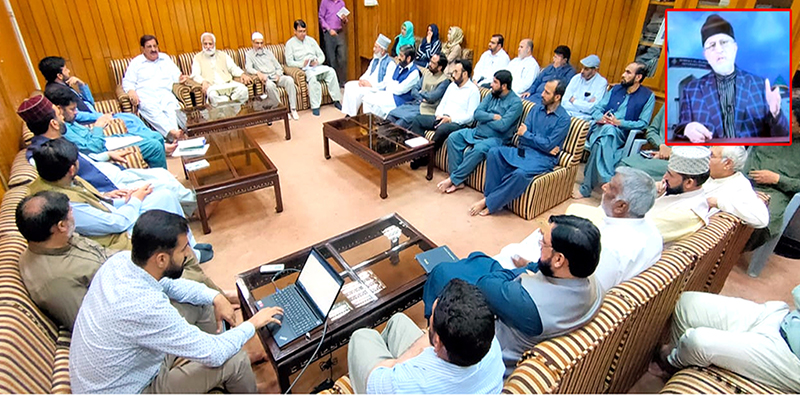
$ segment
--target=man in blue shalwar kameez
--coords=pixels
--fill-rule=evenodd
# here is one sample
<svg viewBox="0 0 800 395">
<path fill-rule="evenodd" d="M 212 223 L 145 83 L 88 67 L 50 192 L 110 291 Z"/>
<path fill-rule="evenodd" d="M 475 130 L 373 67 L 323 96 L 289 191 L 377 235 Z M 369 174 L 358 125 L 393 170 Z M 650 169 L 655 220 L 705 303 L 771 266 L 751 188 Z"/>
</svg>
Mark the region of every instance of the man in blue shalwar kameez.
<svg viewBox="0 0 800 395">
<path fill-rule="evenodd" d="M 464 187 L 463 183 L 485 158 L 488 151 L 494 147 L 498 147 L 510 142 L 514 129 L 517 124 L 522 113 L 522 101 L 511 89 L 512 85 L 512 74 L 506 70 L 500 70 L 495 73 L 491 84 L 492 94 L 486 97 L 475 111 L 474 118 L 478 125 L 474 128 L 460 130 L 453 133 L 447 138 L 448 169 L 450 177 L 439 183 L 437 187 L 440 192 L 451 193 Z"/>
<path fill-rule="evenodd" d="M 545 86 L 541 96 L 541 105 L 536 105 L 529 113 L 524 122 L 518 129 L 519 141 L 518 147 L 493 147 L 487 155 L 486 180 L 484 194 L 485 198 L 472 205 L 470 212 L 472 216 L 479 214 L 483 216 L 499 211 L 514 199 L 523 194 L 535 176 L 552 170 L 558 162 L 558 156 L 562 145 L 569 131 L 571 118 L 567 112 L 560 104 L 566 88 L 566 81 L 550 80 Z"/>
<path fill-rule="evenodd" d="M 589 197 L 594 188 L 610 181 L 615 172 L 615 168 L 622 158 L 622 149 L 631 130 L 641 130 L 646 128 L 649 124 L 655 104 L 655 95 L 641 84 L 646 74 L 646 65 L 639 62 L 633 62 L 627 66 L 622 76 L 620 84 L 611 89 L 593 109 L 592 118 L 594 122 L 589 132 L 588 142 L 590 153 L 584 172 L 584 179 L 578 194 L 573 195 L 573 198 Z"/>
</svg>

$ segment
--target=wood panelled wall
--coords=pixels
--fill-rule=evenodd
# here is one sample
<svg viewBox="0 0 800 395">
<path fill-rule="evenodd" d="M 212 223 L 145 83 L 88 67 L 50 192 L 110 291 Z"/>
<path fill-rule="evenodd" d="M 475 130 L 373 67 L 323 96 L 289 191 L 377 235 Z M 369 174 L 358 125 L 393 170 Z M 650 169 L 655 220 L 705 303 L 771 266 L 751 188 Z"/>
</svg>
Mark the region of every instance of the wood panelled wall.
<svg viewBox="0 0 800 395">
<path fill-rule="evenodd" d="M 10 11 L 3 5 L 3 14 L 0 18 L 0 42 L 0 180 L 0 199 L 5 192 L 11 164 L 20 147 L 22 121 L 16 113 L 16 109 L 35 87 L 33 79 L 25 62 L 22 51 L 15 36 L 10 17 Z"/>
<path fill-rule="evenodd" d="M 628 19 L 637 0 L 609 0 L 603 1 L 569 0 L 554 1 L 546 0 L 495 0 L 491 1 L 477 0 L 439 0 L 420 2 L 422 8 L 414 26 L 424 35 L 427 24 L 437 23 L 444 40 L 449 26 L 459 26 L 464 30 L 466 47 L 475 50 L 475 62 L 487 48 L 491 35 L 497 33 L 503 34 L 505 41 L 505 49 L 513 59 L 516 55 L 519 42 L 525 38 L 532 38 L 534 45 L 533 54 L 542 68 L 551 63 L 554 48 L 562 44 L 570 46 L 572 54 L 571 64 L 580 71 L 580 59 L 590 54 L 597 54 L 601 59 L 600 72 L 611 82 L 618 81 L 625 66 L 632 60 L 627 58 L 631 46 L 639 37 L 641 26 L 634 26 Z"/>
<path fill-rule="evenodd" d="M 174 54 L 201 50 L 200 35 L 208 30 L 217 36 L 217 48 L 237 48 L 251 45 L 250 35 L 256 30 L 264 33 L 266 43 L 284 43 L 293 35 L 293 20 L 304 19 L 308 24 L 308 33 L 314 37 L 319 37 L 318 0 L 127 0 L 123 1 L 103 0 L 10 0 L 19 21 L 21 30 L 34 66 L 43 56 L 56 55 L 66 58 L 73 73 L 88 83 L 96 94 L 111 99 L 114 88 L 109 66 L 110 59 L 132 57 L 140 54 L 139 37 L 144 34 L 153 34 L 158 37 L 161 51 Z"/>
<path fill-rule="evenodd" d="M 356 0 L 358 4 L 356 9 L 358 44 L 358 56 L 371 59 L 373 55 L 372 50 L 379 33 L 383 34 L 393 40 L 400 32 L 401 24 L 408 19 L 414 23 L 416 36 L 425 36 L 425 27 L 420 28 L 417 22 L 423 2 L 428 0 L 380 0 L 379 6 L 365 7 L 363 1 Z"/>
</svg>

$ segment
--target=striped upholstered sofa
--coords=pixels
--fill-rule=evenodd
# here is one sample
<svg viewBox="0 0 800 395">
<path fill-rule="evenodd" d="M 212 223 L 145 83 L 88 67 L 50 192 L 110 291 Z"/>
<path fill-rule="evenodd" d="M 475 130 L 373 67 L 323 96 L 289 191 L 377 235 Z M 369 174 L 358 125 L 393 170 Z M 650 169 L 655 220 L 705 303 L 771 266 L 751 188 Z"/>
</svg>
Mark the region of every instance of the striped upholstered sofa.
<svg viewBox="0 0 800 395">
<path fill-rule="evenodd" d="M 9 189 L 5 194 L 0 205 L 0 393 L 70 393 L 68 361 L 71 333 L 63 328 L 58 328 L 47 316 L 42 313 L 31 299 L 21 279 L 18 264 L 19 257 L 28 245 L 15 226 L 15 211 L 18 204 L 28 193 L 27 184 L 37 177 L 35 169 L 25 160 L 25 149 L 34 135 L 24 126 L 21 141 L 22 148 L 13 161 L 8 183 Z M 126 157 L 126 167 L 143 168 L 147 166 L 138 147 L 130 147 L 131 154 Z M 113 120 L 105 130 L 107 135 L 124 133 L 126 129 L 123 121 Z M 118 101 L 97 102 L 98 108 L 108 111 L 118 111 Z"/>
<path fill-rule="evenodd" d="M 512 212 L 527 220 L 531 219 L 567 200 L 572 192 L 580 160 L 582 157 L 585 143 L 590 126 L 589 122 L 576 118 L 572 118 L 570 130 L 559 154 L 558 163 L 554 171 L 536 176 L 523 195 L 511 202 L 509 206 Z M 484 191 L 486 172 L 486 162 L 484 161 L 470 174 L 465 183 L 480 192 Z M 439 169 L 448 172 L 447 151 L 446 143 L 435 155 L 435 164 Z M 522 123 L 534 105 L 531 101 L 523 100 L 523 112 L 518 125 Z M 488 89 L 480 88 L 482 100 L 492 92 Z M 433 139 L 434 131 L 427 131 L 426 138 Z M 515 134 L 512 143 L 515 147 L 518 143 L 518 138 Z"/>
<path fill-rule="evenodd" d="M 125 58 L 123 59 L 112 59 L 110 62 L 110 70 L 116 84 L 115 93 L 117 99 L 114 105 L 118 109 L 114 112 L 125 112 L 138 114 L 138 107 L 133 105 L 127 93 L 122 87 L 122 81 L 128 66 L 133 58 Z M 198 92 L 203 93 L 199 85 L 190 83 L 184 84 L 177 83 L 173 85 L 173 92 L 182 107 L 187 108 L 194 106 L 194 97 Z M 177 59 L 174 55 L 169 55 L 172 61 L 177 64 Z M 96 109 L 101 112 L 110 112 L 105 109 Z"/>
<path fill-rule="evenodd" d="M 690 237 L 676 243 L 664 252 L 656 265 L 630 280 L 612 288 L 607 294 L 597 315 L 585 326 L 568 334 L 538 344 L 523 355 L 513 373 L 507 378 L 503 390 L 506 394 L 555 393 L 626 393 L 646 371 L 653 352 L 667 337 L 671 316 L 680 293 L 686 291 L 719 292 L 753 230 L 731 214 L 719 213 L 712 216 L 708 225 Z M 718 367 L 686 369 L 676 374 L 663 390 L 672 393 L 778 393 L 773 389 L 753 382 Z M 326 393 L 352 393 L 352 387 L 348 377 L 344 375 Z"/>
</svg>

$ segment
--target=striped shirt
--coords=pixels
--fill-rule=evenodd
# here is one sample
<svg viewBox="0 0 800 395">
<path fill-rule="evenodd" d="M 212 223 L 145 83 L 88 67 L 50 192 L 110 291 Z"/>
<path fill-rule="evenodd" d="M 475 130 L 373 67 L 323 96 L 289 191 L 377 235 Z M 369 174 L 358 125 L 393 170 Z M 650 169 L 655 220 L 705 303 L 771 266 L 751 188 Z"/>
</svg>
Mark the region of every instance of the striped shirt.
<svg viewBox="0 0 800 395">
<path fill-rule="evenodd" d="M 466 367 L 458 366 L 443 360 L 436 355 L 433 347 L 428 347 L 418 356 L 389 368 L 385 367 L 377 367 L 368 377 L 367 394 L 500 394 L 503 384 L 503 376 L 504 368 L 499 341 L 494 337 L 489 351 L 479 363 Z"/>
<path fill-rule="evenodd" d="M 723 121 L 724 137 L 729 138 L 737 137 L 735 127 L 735 88 L 736 72 L 726 76 L 715 74 L 715 78 L 720 100 L 721 112 Z"/>
<path fill-rule="evenodd" d="M 189 359 L 210 367 L 219 367 L 240 350 L 255 333 L 252 323 L 246 322 L 220 335 L 208 334 L 189 324 L 171 304 L 170 300 L 197 305 L 211 304 L 218 293 L 202 284 L 188 280 L 163 278 L 159 281 L 131 261 L 131 251 L 123 251 L 112 256 L 96 273 L 80 308 L 74 328 L 69 356 L 69 372 L 73 393 L 139 393 L 150 384 L 159 371 L 167 354 Z"/>
</svg>

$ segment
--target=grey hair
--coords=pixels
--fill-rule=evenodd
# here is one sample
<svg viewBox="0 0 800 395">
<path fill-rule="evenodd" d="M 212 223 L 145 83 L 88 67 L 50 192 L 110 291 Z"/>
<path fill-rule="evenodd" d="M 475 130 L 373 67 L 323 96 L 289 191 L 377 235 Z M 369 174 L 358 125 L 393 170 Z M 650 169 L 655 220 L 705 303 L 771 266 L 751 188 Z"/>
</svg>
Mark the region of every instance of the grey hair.
<svg viewBox="0 0 800 395">
<path fill-rule="evenodd" d="M 209 32 L 204 32 L 201 36 L 201 46 L 203 40 L 206 36 L 210 36 L 211 37 L 214 44 L 216 44 L 216 38 L 214 34 Z"/>
<path fill-rule="evenodd" d="M 637 218 L 643 218 L 647 212 L 651 209 L 654 204 L 657 195 L 657 191 L 654 179 L 642 170 L 626 167 L 618 167 L 615 174 L 620 176 L 620 182 L 622 191 L 617 195 L 617 200 L 625 201 L 629 207 L 629 216 Z"/>
<path fill-rule="evenodd" d="M 747 160 L 748 156 L 747 150 L 742 146 L 722 146 L 721 159 L 730 159 L 732 162 L 734 171 L 737 172 L 742 171 L 744 167 Z"/>
</svg>

